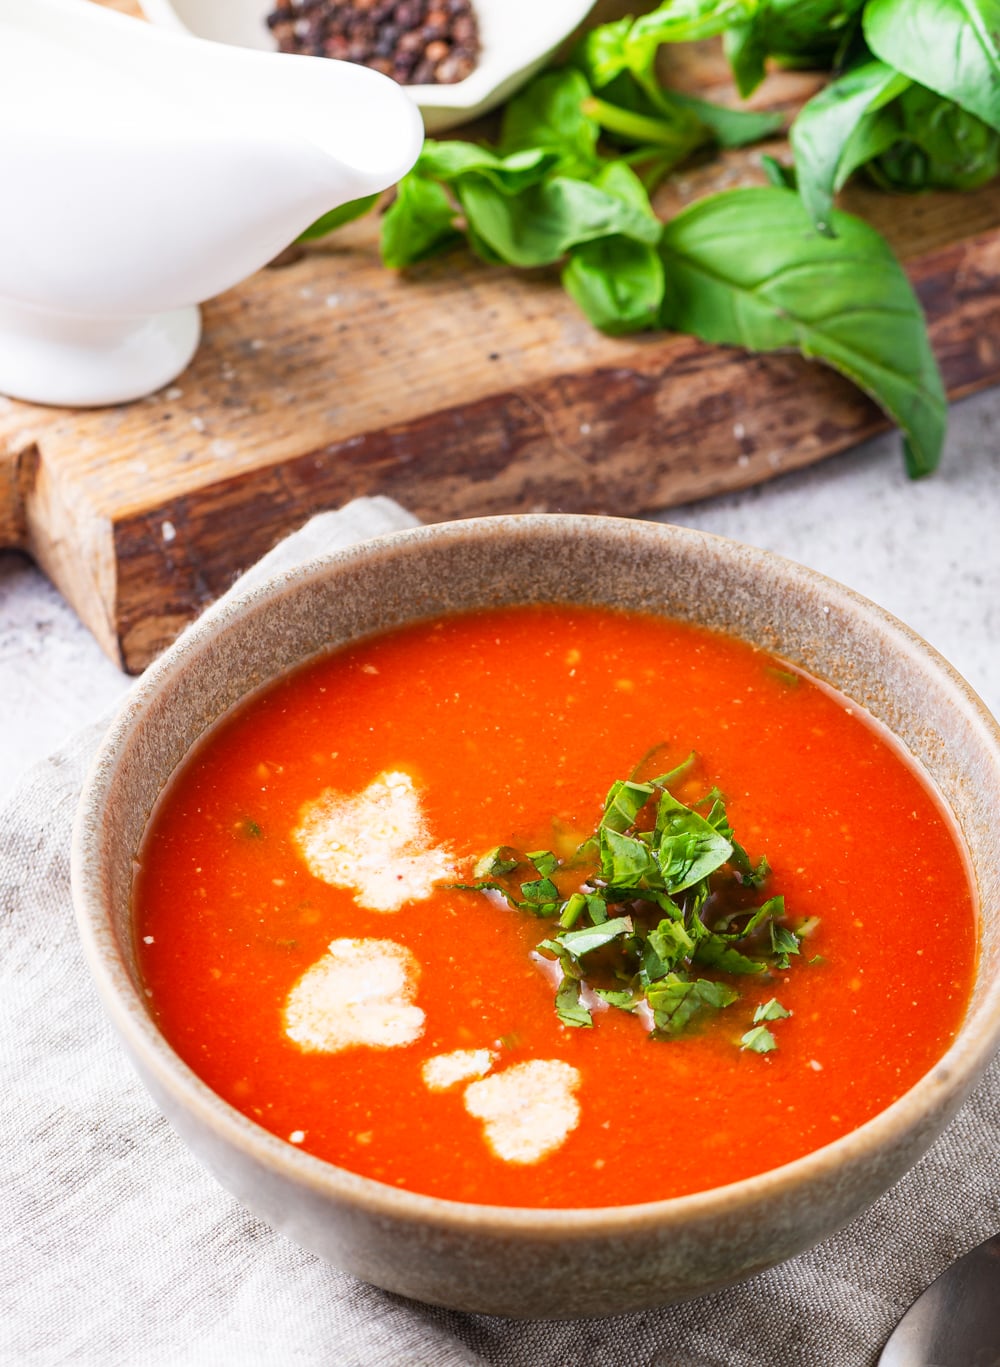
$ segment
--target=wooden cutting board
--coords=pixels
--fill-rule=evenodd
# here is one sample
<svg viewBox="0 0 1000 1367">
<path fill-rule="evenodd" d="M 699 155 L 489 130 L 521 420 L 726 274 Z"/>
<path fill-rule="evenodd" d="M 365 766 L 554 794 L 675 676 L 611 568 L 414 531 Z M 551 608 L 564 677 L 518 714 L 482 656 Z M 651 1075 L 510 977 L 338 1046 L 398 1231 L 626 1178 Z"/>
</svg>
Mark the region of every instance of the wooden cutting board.
<svg viewBox="0 0 1000 1367">
<path fill-rule="evenodd" d="M 170 388 L 133 405 L 87 411 L 45 409 L 0 398 L 0 546 L 22 548 L 36 559 L 116 662 L 139 671 L 245 567 L 312 514 L 362 494 L 389 493 L 426 521 L 523 510 L 565 510 L 632 514 L 749 485 L 841 451 L 886 426 L 876 407 L 834 373 L 794 356 L 755 357 L 665 334 L 611 340 L 592 331 L 549 273 L 522 274 L 484 267 L 458 252 L 399 275 L 383 269 L 377 256 L 377 223 L 364 221 L 279 266 L 270 267 L 204 307 L 204 339 L 192 366 Z M 895 198 L 853 189 L 844 203 L 883 229 L 902 256 L 923 303 L 950 394 L 955 397 L 1000 381 L 1000 183 L 974 195 Z M 665 214 L 711 190 L 761 181 L 758 147 L 693 169 L 676 178 L 657 205 Z M 716 50 L 702 47 L 672 53 L 675 83 L 719 98 L 728 90 Z M 753 103 L 790 109 L 815 87 L 814 79 L 785 73 L 772 77 Z"/>
</svg>

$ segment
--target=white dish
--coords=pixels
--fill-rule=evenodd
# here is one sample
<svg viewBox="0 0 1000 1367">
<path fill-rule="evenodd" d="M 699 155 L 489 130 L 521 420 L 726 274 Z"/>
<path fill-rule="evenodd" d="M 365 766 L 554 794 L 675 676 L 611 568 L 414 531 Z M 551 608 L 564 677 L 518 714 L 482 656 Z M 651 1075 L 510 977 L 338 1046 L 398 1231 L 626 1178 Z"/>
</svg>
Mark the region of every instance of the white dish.
<svg viewBox="0 0 1000 1367">
<path fill-rule="evenodd" d="M 197 40 L 79 0 L 0 0 L 0 177 L 14 210 L 0 217 L 0 393 L 39 403 L 79 406 L 126 402 L 168 384 L 191 359 L 201 330 L 197 304 L 233 285 L 269 260 L 320 215 L 338 205 L 393 185 L 413 165 L 423 140 L 418 113 L 392 80 L 348 63 L 309 63 Z"/>
<path fill-rule="evenodd" d="M 464 80 L 451 85 L 421 85 L 404 87 L 420 108 L 427 133 L 436 134 L 492 110 L 537 72 L 560 43 L 582 22 L 593 7 L 595 0 L 472 0 L 479 22 L 482 50 L 477 68 Z M 139 0 L 149 21 L 214 41 L 273 51 L 275 44 L 264 18 L 274 7 L 272 0 Z"/>
</svg>

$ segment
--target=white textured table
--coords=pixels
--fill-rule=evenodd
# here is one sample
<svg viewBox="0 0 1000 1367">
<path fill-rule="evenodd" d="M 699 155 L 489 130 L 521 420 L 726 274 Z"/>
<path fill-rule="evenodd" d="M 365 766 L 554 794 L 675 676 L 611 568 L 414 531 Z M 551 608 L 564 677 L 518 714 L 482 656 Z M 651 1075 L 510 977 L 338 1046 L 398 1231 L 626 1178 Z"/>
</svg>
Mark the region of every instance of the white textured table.
<svg viewBox="0 0 1000 1367">
<path fill-rule="evenodd" d="M 995 713 L 1000 714 L 1000 391 L 969 399 L 954 408 L 948 451 L 940 473 L 915 485 L 904 477 L 897 435 L 882 437 L 849 454 L 745 492 L 665 512 L 660 518 L 731 536 L 776 551 L 818 569 L 873 598 L 921 633 L 963 673 Z M 42 576 L 22 556 L 0 553 L 0 798 L 9 790 L 20 773 L 76 729 L 114 703 L 129 685 Z"/>
</svg>

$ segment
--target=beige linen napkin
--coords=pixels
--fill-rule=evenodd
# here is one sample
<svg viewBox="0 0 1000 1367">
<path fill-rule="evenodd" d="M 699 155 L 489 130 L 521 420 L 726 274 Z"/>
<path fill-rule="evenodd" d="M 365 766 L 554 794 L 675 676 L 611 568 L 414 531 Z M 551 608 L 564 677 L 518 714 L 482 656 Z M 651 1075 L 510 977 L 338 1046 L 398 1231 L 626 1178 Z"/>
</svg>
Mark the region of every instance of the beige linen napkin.
<svg viewBox="0 0 1000 1367">
<path fill-rule="evenodd" d="M 683 1305 L 602 1321 L 551 1323 L 507 1321 L 423 1307 L 359 1283 L 292 1245 L 242 1209 L 191 1157 L 135 1078 L 97 1002 L 79 949 L 70 905 L 68 859 L 69 831 L 83 775 L 104 728 L 98 723 L 30 773 L 8 803 L 0 824 L 0 1363 L 12 1367 L 69 1364 L 99 1367 L 370 1367 L 869 1367 L 904 1307 L 954 1258 L 1000 1227 L 1000 1067 L 996 1061 L 981 1088 L 925 1159 L 858 1221 L 810 1252 L 744 1284 Z M 316 553 L 414 522 L 387 500 L 363 500 L 315 520 L 276 549 L 253 575 L 299 562 Z"/>
</svg>

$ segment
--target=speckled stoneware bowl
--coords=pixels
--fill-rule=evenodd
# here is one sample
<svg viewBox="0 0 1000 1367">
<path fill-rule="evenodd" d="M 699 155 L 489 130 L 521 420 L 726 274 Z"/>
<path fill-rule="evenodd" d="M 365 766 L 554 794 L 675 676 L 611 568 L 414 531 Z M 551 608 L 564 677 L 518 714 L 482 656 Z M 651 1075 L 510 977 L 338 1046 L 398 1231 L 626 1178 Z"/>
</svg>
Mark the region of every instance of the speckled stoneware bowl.
<svg viewBox="0 0 1000 1367">
<path fill-rule="evenodd" d="M 881 610 L 835 583 L 765 552 L 685 529 L 608 519 L 534 515 L 439 525 L 395 534 L 311 563 L 212 611 L 148 671 L 113 725 L 87 782 L 74 834 L 73 889 L 86 953 L 107 1009 L 151 1092 L 188 1144 L 243 1203 L 294 1240 L 361 1278 L 412 1297 L 464 1309 L 518 1316 L 598 1315 L 631 1310 L 692 1296 L 754 1273 L 808 1247 L 859 1213 L 916 1160 L 950 1119 L 1000 1044 L 1000 732 L 978 699 L 933 650 Z M 831 682 L 890 729 L 934 781 L 964 832 L 982 905 L 982 946 L 974 994 L 961 1032 L 943 1059 L 901 1099 L 861 1128 L 800 1160 L 749 1180 L 681 1198 L 630 1207 L 549 1211 L 473 1206 L 408 1193 L 336 1168 L 270 1135 L 217 1098 L 172 1052 L 147 1012 L 136 969 L 130 922 L 133 860 L 155 799 L 193 742 L 234 703 L 275 676 L 330 647 L 425 616 L 484 605 L 558 600 L 624 606 L 697 621 L 753 642 Z"/>
</svg>

